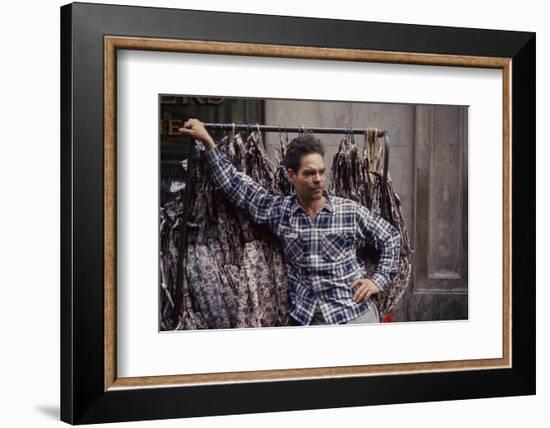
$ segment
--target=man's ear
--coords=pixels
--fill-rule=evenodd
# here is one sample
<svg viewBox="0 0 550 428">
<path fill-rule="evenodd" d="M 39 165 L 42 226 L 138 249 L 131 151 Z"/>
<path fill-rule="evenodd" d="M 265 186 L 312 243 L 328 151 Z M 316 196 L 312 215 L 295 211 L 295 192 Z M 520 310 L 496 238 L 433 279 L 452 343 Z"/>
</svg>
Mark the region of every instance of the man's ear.
<svg viewBox="0 0 550 428">
<path fill-rule="evenodd" d="M 287 174 L 289 181 L 293 184 L 294 184 L 294 180 L 296 176 L 296 173 L 291 169 L 287 169 Z"/>
</svg>

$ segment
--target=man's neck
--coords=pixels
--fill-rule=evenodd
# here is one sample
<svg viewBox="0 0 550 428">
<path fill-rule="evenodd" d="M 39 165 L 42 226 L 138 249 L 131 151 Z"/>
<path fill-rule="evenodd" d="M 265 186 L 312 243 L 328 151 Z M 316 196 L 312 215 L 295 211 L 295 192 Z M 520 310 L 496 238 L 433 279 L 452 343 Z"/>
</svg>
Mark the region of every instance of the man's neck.
<svg viewBox="0 0 550 428">
<path fill-rule="evenodd" d="M 314 218 L 318 212 L 322 209 L 326 201 L 324 194 L 320 199 L 308 200 L 302 200 L 300 196 L 298 196 L 298 201 L 302 207 L 311 218 Z"/>
</svg>

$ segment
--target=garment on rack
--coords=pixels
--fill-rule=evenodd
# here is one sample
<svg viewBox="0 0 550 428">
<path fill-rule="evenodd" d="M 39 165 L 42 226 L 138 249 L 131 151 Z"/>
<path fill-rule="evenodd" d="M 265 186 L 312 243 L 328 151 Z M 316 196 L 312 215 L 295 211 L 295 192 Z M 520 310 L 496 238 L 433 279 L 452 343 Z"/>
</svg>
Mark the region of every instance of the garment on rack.
<svg viewBox="0 0 550 428">
<path fill-rule="evenodd" d="M 240 224 L 244 241 L 243 256 L 241 267 L 241 282 L 239 288 L 239 301 L 242 307 L 238 312 L 246 317 L 247 326 L 269 326 L 286 325 L 288 318 L 286 271 L 283 263 L 271 263 L 282 259 L 282 248 L 276 244 L 276 237 L 266 227 L 253 223 L 249 215 L 242 210 L 238 210 L 237 216 Z M 244 145 L 244 152 L 243 173 L 272 193 L 276 193 L 274 167 L 266 156 L 262 148 L 261 134 L 255 132 L 249 135 Z M 243 147 L 240 135 L 234 137 L 234 145 Z M 232 145 L 226 140 L 222 140 L 218 148 Z"/>
<path fill-rule="evenodd" d="M 377 137 L 379 130 L 371 128 L 366 132 L 363 156 L 365 160 L 363 165 L 365 177 L 368 177 L 369 189 L 363 188 L 367 206 L 371 209 L 386 216 L 388 221 L 398 229 L 401 235 L 401 241 L 399 267 L 398 275 L 394 279 L 390 288 L 377 296 L 378 306 L 383 317 L 398 303 L 408 287 L 412 270 L 412 256 L 413 252 L 401 207 L 401 200 L 394 190 L 392 181 L 389 172 L 386 178 L 384 187 L 384 162 L 386 154 L 383 145 Z M 366 270 L 371 271 L 373 263 L 367 258 Z"/>
<path fill-rule="evenodd" d="M 357 202 L 361 202 L 361 195 L 360 188 L 365 180 L 361 157 L 354 138 L 351 133 L 341 140 L 337 153 L 334 155 L 331 170 L 331 184 L 329 188 L 331 193 L 337 196 L 353 200 Z"/>
<path fill-rule="evenodd" d="M 274 301 L 274 305 L 276 309 L 276 314 L 274 314 L 274 325 L 288 325 L 289 321 L 288 308 L 288 292 L 287 275 L 282 246 L 279 241 L 269 241 L 264 244 L 267 247 L 265 251 L 267 262 L 270 267 L 270 275 L 271 273 L 270 283 L 273 284 Z"/>
<path fill-rule="evenodd" d="M 279 147 L 277 155 L 277 160 L 278 162 L 275 174 L 275 187 L 279 193 L 285 196 L 290 195 L 293 191 L 293 186 L 288 179 L 287 169 L 284 164 L 284 160 L 286 155 L 286 147 L 289 142 L 288 135 L 283 136 L 281 133 L 279 136 Z"/>
<path fill-rule="evenodd" d="M 160 324 L 161 330 L 200 329 L 207 328 L 207 323 L 197 309 L 197 304 L 190 292 L 186 274 L 182 278 L 181 302 L 180 311 L 176 320 L 174 315 L 176 290 L 175 286 L 177 275 L 178 263 L 182 263 L 185 268 L 185 260 L 180 259 L 178 252 L 179 244 L 179 226 L 181 222 L 181 211 L 177 214 L 177 207 L 181 205 L 181 196 L 172 201 L 167 203 L 161 210 L 160 237 L 160 255 L 159 259 L 160 265 L 161 294 L 160 299 Z"/>
<path fill-rule="evenodd" d="M 197 242 L 188 246 L 188 263 L 187 268 L 189 278 L 190 290 L 198 299 L 202 316 L 206 321 L 209 328 L 230 328 L 236 326 L 237 322 L 237 304 L 234 291 L 230 285 L 225 274 L 218 268 L 218 264 L 212 250 L 212 242 L 205 244 Z"/>
<path fill-rule="evenodd" d="M 161 233 L 167 236 L 165 246 L 170 246 L 171 252 L 161 251 L 161 286 L 165 296 L 161 300 L 161 329 L 223 328 L 288 325 L 288 305 L 286 275 L 281 248 L 270 231 L 251 222 L 249 216 L 229 202 L 225 196 L 213 183 L 207 169 L 204 150 L 199 146 L 193 176 L 188 179 L 192 181 L 193 192 L 189 205 L 190 214 L 187 225 L 188 233 L 184 257 L 178 254 L 177 233 L 166 234 L 166 225 L 161 222 Z M 260 133 L 252 133 L 244 143 L 239 135 L 232 135 L 221 140 L 217 148 L 225 153 L 237 169 L 251 177 L 266 188 L 275 193 L 275 176 L 272 165 L 263 152 Z M 176 275 L 164 276 L 169 267 L 177 266 L 177 260 L 185 260 L 185 273 L 182 286 L 182 308 L 176 327 L 172 321 L 176 286 Z M 182 218 L 183 209 L 181 196 L 177 201 L 179 211 L 173 215 L 174 223 Z M 167 207 L 161 207 L 161 219 L 165 214 Z"/>
<path fill-rule="evenodd" d="M 331 170 L 332 178 L 329 190 L 333 194 L 358 201 L 376 215 L 381 215 L 400 232 L 399 270 L 387 287 L 373 297 L 376 303 L 381 319 L 385 317 L 398 302 L 408 287 L 412 268 L 411 262 L 412 252 L 407 230 L 402 212 L 399 196 L 395 193 L 389 173 L 384 184 L 383 170 L 384 160 L 384 150 L 377 137 L 379 130 L 374 128 L 366 129 L 363 151 L 359 150 L 352 136 L 348 135 L 341 141 L 338 151 L 334 156 Z M 364 245 L 360 252 L 365 262 L 365 269 L 368 277 L 374 275 L 378 254 L 370 245 Z"/>
</svg>

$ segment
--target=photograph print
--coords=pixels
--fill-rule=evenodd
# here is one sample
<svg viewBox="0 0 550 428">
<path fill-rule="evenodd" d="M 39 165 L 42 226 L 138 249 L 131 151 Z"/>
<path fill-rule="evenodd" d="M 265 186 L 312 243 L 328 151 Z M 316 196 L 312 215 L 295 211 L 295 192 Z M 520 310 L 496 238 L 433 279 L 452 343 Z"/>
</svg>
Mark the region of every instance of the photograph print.
<svg viewBox="0 0 550 428">
<path fill-rule="evenodd" d="M 223 97 L 211 95 L 160 94 L 159 99 L 159 330 L 237 329 L 259 327 L 338 326 L 352 324 L 468 320 L 468 225 L 467 106 Z"/>
</svg>

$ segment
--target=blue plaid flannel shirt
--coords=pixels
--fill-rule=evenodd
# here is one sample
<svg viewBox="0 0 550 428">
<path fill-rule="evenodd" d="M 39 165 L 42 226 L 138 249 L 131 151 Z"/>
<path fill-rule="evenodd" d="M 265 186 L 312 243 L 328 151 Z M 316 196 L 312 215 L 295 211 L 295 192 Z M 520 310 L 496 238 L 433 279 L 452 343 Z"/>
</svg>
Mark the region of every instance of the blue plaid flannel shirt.
<svg viewBox="0 0 550 428">
<path fill-rule="evenodd" d="M 328 324 L 343 324 L 363 314 L 375 303 L 371 298 L 366 303 L 358 303 L 353 300 L 355 289 L 351 285 L 354 280 L 366 277 L 364 262 L 358 255 L 357 248 L 368 242 L 379 252 L 379 259 L 374 273 L 369 279 L 382 291 L 397 272 L 400 248 L 400 235 L 396 228 L 378 215 L 352 200 L 329 195 L 325 192 L 326 203 L 313 220 L 300 205 L 295 194 L 290 196 L 273 195 L 245 174 L 238 171 L 223 152 L 214 147 L 205 154 L 214 181 L 234 205 L 246 211 L 257 224 L 265 224 L 282 240 L 287 268 L 289 301 L 289 314 L 302 325 L 309 325 L 318 306 Z"/>
</svg>

